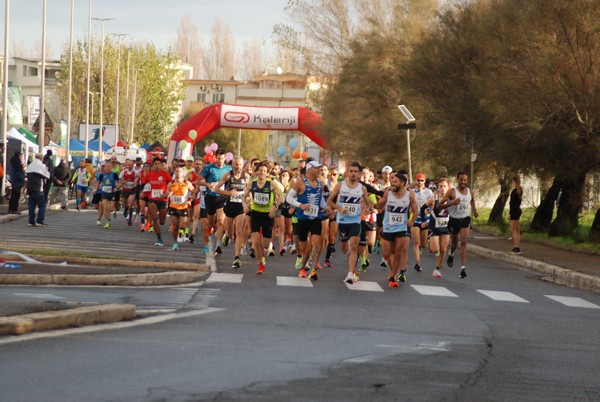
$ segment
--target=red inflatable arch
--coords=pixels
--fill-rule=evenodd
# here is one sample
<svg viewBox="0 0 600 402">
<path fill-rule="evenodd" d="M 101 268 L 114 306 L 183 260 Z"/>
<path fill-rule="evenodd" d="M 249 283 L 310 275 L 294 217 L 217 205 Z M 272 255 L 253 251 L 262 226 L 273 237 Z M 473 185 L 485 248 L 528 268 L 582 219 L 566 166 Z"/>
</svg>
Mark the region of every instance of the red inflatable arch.
<svg viewBox="0 0 600 402">
<path fill-rule="evenodd" d="M 169 163 L 174 157 L 183 158 L 191 154 L 192 146 L 188 145 L 196 142 L 221 127 L 263 130 L 293 130 L 300 131 L 322 148 L 326 148 L 325 140 L 318 133 L 318 129 L 321 119 L 317 113 L 305 107 L 268 107 L 246 106 L 220 103 L 208 106 L 187 120 L 180 124 L 170 138 L 168 157 Z"/>
</svg>

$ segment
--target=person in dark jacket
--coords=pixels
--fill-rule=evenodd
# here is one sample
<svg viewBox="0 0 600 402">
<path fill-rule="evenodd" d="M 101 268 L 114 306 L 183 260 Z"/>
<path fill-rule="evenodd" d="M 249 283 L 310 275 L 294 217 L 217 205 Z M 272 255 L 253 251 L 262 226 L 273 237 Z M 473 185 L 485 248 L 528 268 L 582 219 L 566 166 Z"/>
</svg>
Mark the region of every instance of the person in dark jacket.
<svg viewBox="0 0 600 402">
<path fill-rule="evenodd" d="M 12 188 L 8 211 L 12 214 L 19 214 L 19 202 L 22 189 L 25 183 L 25 169 L 23 163 L 23 152 L 17 151 L 11 159 L 8 168 L 7 173 L 10 179 L 10 181 Z"/>
<path fill-rule="evenodd" d="M 45 164 L 42 162 L 43 154 L 36 154 L 36 155 L 32 162 L 29 165 L 26 170 L 27 184 L 27 190 L 29 198 L 29 227 L 46 226 L 44 221 L 46 208 L 47 199 L 44 193 L 44 186 L 50 178 L 50 174 Z M 37 221 L 36 219 L 36 207 L 38 207 Z"/>
<path fill-rule="evenodd" d="M 60 196 L 61 207 L 63 210 L 67 208 L 68 196 L 69 185 L 71 173 L 66 161 L 63 159 L 59 164 L 54 170 L 54 173 L 51 177 L 52 182 L 53 186 L 51 190 L 49 200 L 49 204 L 54 204 L 57 195 L 61 195 Z"/>
<path fill-rule="evenodd" d="M 48 171 L 50 175 L 49 180 L 47 180 L 44 186 L 44 191 L 43 189 L 47 201 L 51 185 L 55 167 L 54 166 L 54 162 L 52 158 L 53 152 L 52 154 L 52 150 L 47 149 L 46 154 L 43 158 L 43 164 L 46 165 Z"/>
</svg>

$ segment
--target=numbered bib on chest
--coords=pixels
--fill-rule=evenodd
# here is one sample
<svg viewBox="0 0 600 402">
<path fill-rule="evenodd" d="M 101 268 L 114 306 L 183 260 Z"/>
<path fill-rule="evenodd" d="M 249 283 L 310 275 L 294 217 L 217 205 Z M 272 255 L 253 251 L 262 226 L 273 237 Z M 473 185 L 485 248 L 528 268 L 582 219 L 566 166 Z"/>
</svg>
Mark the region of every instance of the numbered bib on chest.
<svg viewBox="0 0 600 402">
<path fill-rule="evenodd" d="M 133 189 L 134 187 L 134 182 L 125 182 L 124 184 L 124 188 L 129 189 Z"/>
<path fill-rule="evenodd" d="M 163 192 L 162 190 L 158 189 L 152 189 L 151 194 L 152 198 L 162 198 Z"/>
<path fill-rule="evenodd" d="M 318 215 L 319 211 L 319 207 L 316 206 L 311 204 L 310 207 L 310 208 L 308 211 L 304 211 L 304 215 L 308 216 L 306 217 L 316 218 Z"/>
<path fill-rule="evenodd" d="M 390 225 L 404 225 L 406 221 L 406 214 L 402 213 L 385 212 L 387 213 L 385 214 L 389 216 L 388 221 Z"/>
<path fill-rule="evenodd" d="M 236 194 L 234 196 L 230 196 L 229 201 L 230 202 L 236 203 L 240 203 L 242 202 L 243 192 L 237 191 L 236 190 Z"/>
<path fill-rule="evenodd" d="M 343 203 L 341 206 L 347 210 L 347 215 L 354 216 L 359 214 L 359 204 L 351 204 Z"/>
<path fill-rule="evenodd" d="M 437 217 L 435 221 L 435 224 L 436 228 L 446 228 L 448 225 L 449 218 L 447 217 Z"/>
<path fill-rule="evenodd" d="M 172 195 L 171 198 L 171 202 L 174 204 L 183 204 L 187 202 L 187 196 L 176 195 Z"/>
<path fill-rule="evenodd" d="M 470 212 L 470 204 L 462 203 L 457 206 L 457 211 L 462 212 Z"/>
<path fill-rule="evenodd" d="M 253 194 L 253 202 L 259 205 L 268 205 L 270 200 L 270 194 L 268 193 L 258 193 L 258 192 Z"/>
<path fill-rule="evenodd" d="M 112 193 L 113 191 L 113 187 L 110 185 L 106 185 L 102 186 L 102 192 L 105 193 Z"/>
</svg>

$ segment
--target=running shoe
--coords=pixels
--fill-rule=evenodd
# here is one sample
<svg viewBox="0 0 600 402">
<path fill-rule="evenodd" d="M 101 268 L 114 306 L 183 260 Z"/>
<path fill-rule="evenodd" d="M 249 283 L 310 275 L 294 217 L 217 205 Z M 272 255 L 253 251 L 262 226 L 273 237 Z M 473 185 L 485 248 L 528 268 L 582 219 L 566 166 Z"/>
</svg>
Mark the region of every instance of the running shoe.
<svg viewBox="0 0 600 402">
<path fill-rule="evenodd" d="M 240 250 L 240 254 L 243 255 L 247 255 L 247 250 L 246 246 L 242 246 Z"/>
<path fill-rule="evenodd" d="M 286 251 L 285 247 L 281 246 L 279 252 L 280 256 L 283 256 L 286 252 Z"/>
<path fill-rule="evenodd" d="M 297 253 L 297 249 L 296 249 L 295 245 L 292 245 L 290 249 L 290 254 L 292 254 L 292 255 Z"/>
<path fill-rule="evenodd" d="M 407 278 L 405 272 L 407 271 L 401 271 L 397 276 L 396 280 L 398 281 L 396 282 L 406 282 L 407 280 Z"/>
<path fill-rule="evenodd" d="M 414 267 L 413 267 L 417 272 L 421 272 L 422 270 L 422 268 L 420 262 L 416 262 L 418 263 L 415 263 Z"/>
<path fill-rule="evenodd" d="M 355 283 L 354 274 L 351 272 L 349 272 L 344 280 L 344 282 L 351 285 Z"/>
<path fill-rule="evenodd" d="M 203 254 L 209 254 L 210 251 L 208 246 L 205 246 L 201 252 Z"/>
<path fill-rule="evenodd" d="M 106 229 L 110 228 L 110 222 L 106 222 L 106 224 L 104 226 L 105 230 Z"/>
<path fill-rule="evenodd" d="M 137 214 L 135 219 L 134 222 L 135 224 L 139 224 L 141 223 L 141 219 L 139 214 Z"/>
<path fill-rule="evenodd" d="M 176 242 L 175 242 L 172 247 L 172 251 L 173 250 L 175 251 L 179 249 L 179 244 Z"/>
<path fill-rule="evenodd" d="M 463 266 L 462 268 L 461 266 L 461 271 L 459 276 L 462 280 L 463 279 L 467 277 L 466 269 L 467 268 Z"/>
<path fill-rule="evenodd" d="M 145 226 L 145 224 L 142 224 L 140 228 L 140 232 L 144 232 L 146 231 Z"/>
<path fill-rule="evenodd" d="M 97 226 L 101 225 L 101 220 L 97 220 L 96 223 L 96 225 L 99 225 Z"/>
<path fill-rule="evenodd" d="M 133 223 L 131 218 L 130 216 L 128 220 L 127 218 L 127 222 L 128 226 L 132 226 Z"/>
<path fill-rule="evenodd" d="M 79 211 L 80 211 L 80 207 L 78 206 L 76 206 L 76 210 Z"/>
<path fill-rule="evenodd" d="M 227 247 L 229 245 L 230 239 L 226 232 L 225 232 L 222 238 L 222 243 L 224 247 Z"/>
<path fill-rule="evenodd" d="M 163 247 L 164 245 L 162 239 L 158 239 L 160 240 L 157 240 L 157 242 L 155 242 L 154 246 L 159 247 Z"/>
<path fill-rule="evenodd" d="M 388 268 L 386 267 L 388 267 L 387 262 L 384 258 L 382 258 L 380 264 L 379 263 L 380 267 Z"/>
<path fill-rule="evenodd" d="M 388 279 L 388 286 L 391 288 L 396 288 L 400 286 L 393 276 L 389 276 Z"/>
<path fill-rule="evenodd" d="M 195 240 L 195 236 L 194 235 L 190 235 L 188 239 L 189 239 L 189 243 L 192 244 L 193 244 Z"/>
<path fill-rule="evenodd" d="M 154 232 L 154 227 L 155 226 L 151 225 L 148 230 L 150 232 Z"/>
<path fill-rule="evenodd" d="M 299 270 L 298 277 L 301 278 L 305 278 L 307 277 L 307 273 L 305 269 L 304 268 L 300 268 Z"/>
<path fill-rule="evenodd" d="M 511 251 L 513 254 L 520 255 L 521 253 L 521 252 L 520 248 L 516 247 L 514 247 Z"/>
<path fill-rule="evenodd" d="M 453 266 L 454 256 L 452 252 L 450 252 L 447 258 L 447 263 L 448 267 L 452 267 Z"/>
<path fill-rule="evenodd" d="M 353 275 L 354 281 L 357 282 L 360 280 L 360 277 L 358 273 L 356 272 L 354 272 Z"/>
<path fill-rule="evenodd" d="M 252 258 L 255 258 L 256 254 L 255 256 L 255 252 L 253 248 L 250 248 L 250 252 L 249 256 Z"/>
<path fill-rule="evenodd" d="M 309 278 L 310 279 L 315 281 L 318 280 L 318 270 L 315 268 L 314 268 L 310 271 Z"/>
<path fill-rule="evenodd" d="M 300 255 L 299 254 L 296 258 L 295 264 L 295 268 L 298 269 L 302 268 L 302 256 Z"/>
<path fill-rule="evenodd" d="M 258 268 L 256 273 L 259 275 L 264 273 L 265 271 L 265 265 L 261 262 L 259 263 L 258 264 Z"/>
<path fill-rule="evenodd" d="M 239 269 L 241 266 L 241 262 L 239 258 L 237 258 L 233 261 L 232 268 L 233 269 Z"/>
<path fill-rule="evenodd" d="M 222 254 L 222 250 L 220 246 L 217 246 L 215 250 L 215 256 L 218 256 Z"/>
<path fill-rule="evenodd" d="M 332 264 L 329 259 L 327 259 L 324 261 L 324 265 L 327 267 L 332 267 Z"/>
<path fill-rule="evenodd" d="M 361 272 L 366 272 L 368 265 L 367 261 L 366 263 L 366 259 L 363 255 L 362 257 L 360 257 L 361 262 L 359 270 Z"/>
<path fill-rule="evenodd" d="M 177 243 L 183 243 L 184 241 L 184 239 L 182 235 L 179 235 L 177 238 Z"/>
<path fill-rule="evenodd" d="M 320 262 L 317 262 L 316 267 L 318 269 L 322 269 L 322 266 Z"/>
<path fill-rule="evenodd" d="M 442 276 L 442 275 L 439 269 L 437 268 L 435 269 L 434 270 L 432 276 L 437 278 L 441 278 Z"/>
</svg>

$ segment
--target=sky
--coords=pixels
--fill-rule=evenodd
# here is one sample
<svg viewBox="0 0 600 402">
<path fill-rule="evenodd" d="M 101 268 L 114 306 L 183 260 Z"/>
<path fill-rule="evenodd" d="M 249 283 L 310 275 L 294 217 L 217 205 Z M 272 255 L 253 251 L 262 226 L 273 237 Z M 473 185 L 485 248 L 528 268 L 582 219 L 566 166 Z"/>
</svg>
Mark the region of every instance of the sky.
<svg viewBox="0 0 600 402">
<path fill-rule="evenodd" d="M 92 18 L 116 18 L 104 23 L 105 34 L 114 33 L 125 33 L 129 35 L 128 40 L 135 42 L 152 42 L 159 48 L 165 50 L 175 41 L 181 18 L 187 16 L 192 19 L 204 44 L 208 42 L 211 27 L 216 17 L 228 26 L 237 46 L 256 38 L 264 40 L 267 46 L 271 47 L 273 26 L 280 22 L 286 22 L 284 10 L 288 0 L 92 0 Z M 9 49 L 12 49 L 13 43 L 22 44 L 28 53 L 38 48 L 42 38 L 43 0 L 11 0 L 10 4 L 9 21 Z M 71 0 L 46 0 L 46 34 L 50 57 L 58 59 L 64 47 L 68 45 L 71 13 Z M 75 0 L 74 36 L 75 40 L 85 38 L 88 30 L 89 0 Z M 0 33 L 2 40 L 0 53 L 4 53 L 5 5 L 2 1 L 0 13 Z M 101 22 L 92 21 L 92 35 L 101 35 Z"/>
</svg>

